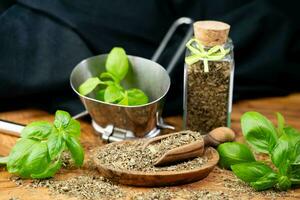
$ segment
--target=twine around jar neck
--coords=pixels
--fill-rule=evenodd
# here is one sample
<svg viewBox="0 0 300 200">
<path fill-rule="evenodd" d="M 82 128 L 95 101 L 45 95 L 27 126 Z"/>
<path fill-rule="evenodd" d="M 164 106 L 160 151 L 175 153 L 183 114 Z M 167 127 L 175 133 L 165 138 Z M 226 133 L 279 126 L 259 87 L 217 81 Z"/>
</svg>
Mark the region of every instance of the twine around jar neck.
<svg viewBox="0 0 300 200">
<path fill-rule="evenodd" d="M 200 60 L 202 60 L 204 65 L 204 72 L 209 72 L 208 60 L 209 61 L 218 61 L 222 59 L 230 52 L 230 48 L 225 49 L 223 45 L 217 45 L 212 47 L 207 50 L 206 50 L 204 45 L 202 45 L 200 41 L 194 38 L 192 38 L 187 42 L 186 47 L 190 50 L 191 54 L 191 55 L 186 57 L 185 60 L 186 64 L 191 65 L 199 61 Z M 194 45 L 194 46 L 191 45 L 195 44 Z"/>
</svg>

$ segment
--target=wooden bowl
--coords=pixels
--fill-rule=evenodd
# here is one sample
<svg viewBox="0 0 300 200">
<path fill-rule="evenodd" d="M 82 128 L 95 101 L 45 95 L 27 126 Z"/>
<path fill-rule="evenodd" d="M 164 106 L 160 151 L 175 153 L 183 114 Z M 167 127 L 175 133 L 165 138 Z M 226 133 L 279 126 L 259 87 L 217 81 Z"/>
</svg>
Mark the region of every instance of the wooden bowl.
<svg viewBox="0 0 300 200">
<path fill-rule="evenodd" d="M 124 170 L 111 168 L 100 163 L 98 158 L 94 155 L 94 162 L 96 165 L 99 172 L 105 177 L 115 182 L 127 185 L 136 186 L 156 187 L 161 186 L 168 186 L 179 185 L 194 182 L 202 179 L 206 177 L 213 169 L 219 161 L 219 154 L 215 149 L 211 147 L 207 147 L 205 150 L 204 156 L 206 156 L 210 159 L 205 164 L 191 170 L 171 171 L 150 172 L 134 171 Z M 132 142 L 130 141 L 124 141 L 120 142 L 117 142 L 109 144 L 108 145 L 114 145 L 119 143 Z M 101 150 L 107 146 L 107 145 L 99 147 Z"/>
</svg>

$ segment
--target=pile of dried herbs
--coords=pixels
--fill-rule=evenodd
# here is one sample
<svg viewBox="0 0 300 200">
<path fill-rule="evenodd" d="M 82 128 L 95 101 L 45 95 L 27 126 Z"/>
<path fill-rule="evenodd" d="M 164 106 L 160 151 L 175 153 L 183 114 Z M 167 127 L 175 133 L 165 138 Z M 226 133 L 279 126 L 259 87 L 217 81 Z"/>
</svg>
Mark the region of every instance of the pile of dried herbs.
<svg viewBox="0 0 300 200">
<path fill-rule="evenodd" d="M 204 72 L 204 66 L 202 61 L 200 61 L 191 65 L 187 66 L 186 94 L 186 128 L 195 131 L 200 131 L 205 134 L 215 128 L 223 126 L 227 126 L 228 108 L 229 91 L 230 75 L 231 71 L 232 63 L 227 61 L 209 61 L 209 72 Z"/>
<path fill-rule="evenodd" d="M 171 200 L 175 199 L 186 200 L 227 200 L 232 199 L 232 195 L 222 192 L 215 191 L 201 190 L 193 190 L 187 189 L 177 190 L 173 190 L 170 188 L 155 188 L 149 192 L 143 193 L 139 193 L 132 197 L 132 200 Z"/>
<path fill-rule="evenodd" d="M 194 132 L 187 130 L 185 131 L 178 132 L 178 134 L 172 134 L 169 136 L 158 142 L 152 144 L 148 146 L 147 147 L 155 157 L 154 159 L 156 159 L 160 157 L 167 151 L 190 143 L 198 140 L 202 140 L 202 137 L 200 133 L 198 132 Z"/>
<path fill-rule="evenodd" d="M 18 177 L 13 177 L 11 178 L 17 185 L 34 188 L 45 187 L 49 189 L 52 195 L 61 194 L 80 199 L 92 200 L 97 199 L 128 199 L 129 196 L 131 200 L 171 200 L 175 199 L 186 200 L 221 200 L 242 198 L 241 194 L 245 195 L 247 198 L 251 199 L 257 197 L 264 197 L 267 199 L 277 199 L 282 198 L 295 197 L 292 192 L 283 192 L 272 190 L 258 192 L 235 177 L 231 171 L 221 169 L 216 167 L 213 173 L 212 179 L 216 178 L 216 182 L 215 185 L 225 189 L 226 187 L 226 192 L 215 190 L 211 190 L 205 189 L 201 190 L 171 187 L 154 188 L 145 192 L 132 193 L 124 189 L 116 183 L 111 182 L 95 173 L 84 174 L 64 180 L 49 179 L 45 180 L 35 180 L 28 185 L 23 180 Z"/>
<path fill-rule="evenodd" d="M 124 197 L 124 192 L 117 184 L 113 183 L 107 179 L 104 178 L 98 174 L 94 174 L 90 173 L 91 174 L 84 174 L 64 180 L 57 180 L 52 178 L 50 179 L 34 179 L 30 184 L 26 184 L 23 180 L 17 177 L 10 178 L 19 186 L 23 186 L 32 188 L 45 187 L 49 189 L 52 195 L 57 194 L 61 194 L 73 197 L 77 197 L 79 199 L 93 200 L 94 199 L 110 199 L 108 200 L 119 199 Z"/>
<path fill-rule="evenodd" d="M 166 138 L 156 143 L 150 145 L 145 148 L 142 147 L 145 143 L 145 140 L 140 140 L 114 145 L 108 145 L 104 148 L 100 149 L 96 154 L 97 158 L 98 158 L 100 163 L 109 167 L 110 168 L 120 169 L 124 170 L 141 171 L 147 172 L 152 171 L 173 171 L 188 170 L 193 169 L 205 164 L 207 162 L 208 158 L 204 156 L 202 157 L 197 157 L 188 161 L 179 163 L 173 165 L 160 167 L 155 167 L 154 164 L 157 159 L 161 156 L 168 150 L 202 139 L 202 136 L 197 132 L 187 131 L 183 131 L 182 134 L 174 135 Z"/>
<path fill-rule="evenodd" d="M 149 192 L 142 192 L 138 193 L 131 198 L 131 200 L 151 200 L 155 199 L 162 200 L 170 200 L 175 198 L 176 196 L 174 195 L 176 195 L 174 191 L 171 191 L 164 188 L 155 188 L 157 189 L 153 189 Z"/>
</svg>

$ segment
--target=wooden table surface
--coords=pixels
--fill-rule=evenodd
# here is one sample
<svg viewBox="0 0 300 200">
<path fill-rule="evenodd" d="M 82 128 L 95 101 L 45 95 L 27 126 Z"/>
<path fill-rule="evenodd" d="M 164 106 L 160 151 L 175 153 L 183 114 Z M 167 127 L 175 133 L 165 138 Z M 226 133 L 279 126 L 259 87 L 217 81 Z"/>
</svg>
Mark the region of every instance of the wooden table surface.
<svg viewBox="0 0 300 200">
<path fill-rule="evenodd" d="M 289 96 L 283 97 L 268 98 L 242 101 L 238 103 L 234 104 L 232 116 L 232 128 L 237 132 L 238 136 L 237 140 L 242 141 L 243 140 L 240 129 L 240 118 L 243 113 L 247 111 L 258 111 L 270 118 L 274 122 L 276 122 L 275 112 L 281 112 L 285 117 L 288 124 L 300 130 L 300 94 L 294 94 Z M 240 199 L 258 199 L 271 198 L 271 197 L 262 193 L 253 193 L 250 195 L 240 190 L 237 191 L 224 183 L 224 179 L 235 179 L 231 172 L 224 170 L 220 170 L 216 169 L 206 178 L 201 181 L 187 185 L 174 187 L 176 189 L 187 188 L 197 190 L 222 191 L 229 194 L 234 194 Z M 60 199 L 73 199 L 62 195 L 55 196 L 51 195 L 46 188 L 29 188 L 16 186 L 16 184 L 9 179 L 10 175 L 4 169 L 0 170 L 0 200 L 9 199 L 13 197 L 17 197 L 21 200 Z M 22 110 L 0 113 L 0 119 L 3 119 L 26 124 L 36 120 L 53 120 L 53 116 L 45 112 L 28 108 L 27 110 Z M 93 148 L 104 144 L 93 131 L 88 121 L 81 121 L 82 130 L 81 141 L 86 151 L 86 155 Z M 5 135 L 0 133 L 0 155 L 4 156 L 8 154 L 10 150 L 15 143 L 17 138 L 15 137 Z M 64 174 L 60 173 L 56 176 L 63 179 L 86 172 L 87 168 L 83 167 L 83 169 L 64 171 Z M 300 199 L 300 189 L 294 189 L 285 194 L 285 197 L 277 197 L 281 199 Z M 128 192 L 125 199 L 128 199 L 138 191 L 147 191 L 151 189 L 122 186 Z M 177 130 L 180 130 L 182 122 L 181 117 L 170 117 L 166 119 L 167 122 L 176 126 Z"/>
</svg>

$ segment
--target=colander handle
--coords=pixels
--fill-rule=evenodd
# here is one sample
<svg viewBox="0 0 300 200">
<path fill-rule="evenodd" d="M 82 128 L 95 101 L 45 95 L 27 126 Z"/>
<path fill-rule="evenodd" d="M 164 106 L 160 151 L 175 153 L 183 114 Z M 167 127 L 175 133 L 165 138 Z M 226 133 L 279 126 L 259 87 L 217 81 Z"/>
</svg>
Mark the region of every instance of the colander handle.
<svg viewBox="0 0 300 200">
<path fill-rule="evenodd" d="M 173 23 L 169 29 L 161 42 L 159 46 L 152 57 L 151 60 L 157 62 L 162 53 L 165 49 L 166 48 L 168 43 L 178 28 L 183 25 L 188 25 L 189 27 L 185 35 L 176 51 L 176 52 L 169 62 L 169 63 L 166 68 L 167 72 L 170 74 L 178 61 L 180 58 L 180 57 L 184 51 L 185 47 L 185 45 L 190 37 L 191 37 L 193 33 L 193 29 L 192 24 L 194 21 L 194 20 L 188 17 L 183 17 L 179 18 L 175 21 Z"/>
<path fill-rule="evenodd" d="M 17 123 L 4 120 L 0 120 L 0 131 L 1 133 L 5 133 L 5 134 L 17 137 L 21 137 L 20 136 L 22 130 L 25 126 L 22 124 Z"/>
</svg>

